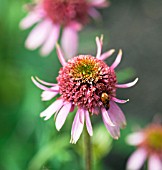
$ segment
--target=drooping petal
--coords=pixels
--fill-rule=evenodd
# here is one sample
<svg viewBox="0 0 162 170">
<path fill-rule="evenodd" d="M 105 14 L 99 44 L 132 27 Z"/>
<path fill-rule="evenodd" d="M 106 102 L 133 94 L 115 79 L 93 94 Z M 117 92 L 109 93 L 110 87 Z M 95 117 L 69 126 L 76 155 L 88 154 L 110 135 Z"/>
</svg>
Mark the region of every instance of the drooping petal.
<svg viewBox="0 0 162 170">
<path fill-rule="evenodd" d="M 103 121 L 105 122 L 110 126 L 115 126 L 111 119 L 110 119 L 109 115 L 107 111 L 103 106 L 101 109 Z"/>
<path fill-rule="evenodd" d="M 63 31 L 62 37 L 61 40 L 61 44 L 62 48 L 64 51 L 66 58 L 69 59 L 75 56 L 77 52 L 78 46 L 78 31 L 70 27 L 65 27 Z"/>
<path fill-rule="evenodd" d="M 55 46 L 56 43 L 59 37 L 60 30 L 60 26 L 58 25 L 53 25 L 52 29 L 49 34 L 42 47 L 40 53 L 41 51 L 41 55 L 46 56 L 50 53 L 51 53 L 51 52 Z"/>
<path fill-rule="evenodd" d="M 110 5 L 110 3 L 108 1 L 104 0 L 90 0 L 90 5 L 101 8 L 104 7 L 106 7 Z"/>
<path fill-rule="evenodd" d="M 60 62 L 62 65 L 63 66 L 67 65 L 66 64 L 66 62 L 61 49 L 59 45 L 57 44 L 56 43 L 56 48 L 58 57 Z"/>
<path fill-rule="evenodd" d="M 56 85 L 56 90 L 54 90 L 50 88 L 48 88 L 38 82 L 33 78 L 35 77 L 31 77 L 32 80 L 35 85 L 39 88 L 46 91 L 57 92 L 59 91 L 59 87 L 57 86 Z"/>
<path fill-rule="evenodd" d="M 148 162 L 148 170 L 162 170 L 162 160 L 156 155 L 151 155 Z"/>
<path fill-rule="evenodd" d="M 114 69 L 117 67 L 121 60 L 122 56 L 122 50 L 120 49 L 118 54 L 114 62 L 111 66 L 111 67 L 109 68 Z"/>
<path fill-rule="evenodd" d="M 126 120 L 124 115 L 122 111 L 117 105 L 115 102 L 111 101 L 110 102 L 110 107 L 108 111 L 110 117 L 113 123 L 121 128 L 124 128 L 126 125 Z"/>
<path fill-rule="evenodd" d="M 78 110 L 75 116 L 72 126 L 71 134 L 71 138 L 70 143 L 71 143 L 75 144 L 78 140 L 83 130 L 84 124 L 84 122 L 82 123 L 81 124 L 79 116 L 80 112 L 84 112 L 82 113 L 86 112 L 82 109 L 78 109 Z"/>
<path fill-rule="evenodd" d="M 142 166 L 143 165 L 145 160 L 146 160 L 147 155 L 146 151 L 142 148 L 140 148 L 134 152 L 130 157 L 128 160 L 127 165 L 127 170 L 139 170 Z"/>
<path fill-rule="evenodd" d="M 43 91 L 41 95 L 42 99 L 42 101 L 46 101 L 50 100 L 55 97 L 58 93 L 58 92 L 44 91 Z M 51 89 L 54 89 L 54 87 L 51 87 Z"/>
<path fill-rule="evenodd" d="M 95 8 L 91 7 L 88 11 L 89 15 L 94 19 L 97 20 L 101 19 L 101 15 Z"/>
<path fill-rule="evenodd" d="M 96 58 L 98 58 L 99 59 L 101 54 L 103 41 L 103 35 L 100 37 L 102 38 L 96 37 L 97 51 Z"/>
<path fill-rule="evenodd" d="M 56 118 L 56 124 L 55 122 L 56 126 L 56 129 L 59 131 L 62 127 L 70 111 L 72 104 L 70 103 L 68 103 L 64 105 L 59 112 Z"/>
<path fill-rule="evenodd" d="M 138 78 L 137 78 L 132 82 L 124 84 L 117 84 L 115 85 L 117 89 L 118 88 L 128 88 L 133 86 L 138 82 Z"/>
<path fill-rule="evenodd" d="M 41 45 L 43 44 L 43 43 L 46 39 L 48 35 L 50 30 L 51 30 L 52 26 L 52 21 L 47 19 L 43 21 L 38 24 L 30 33 L 25 43 L 26 47 L 29 49 L 33 50 L 37 48 Z"/>
<path fill-rule="evenodd" d="M 104 121 L 105 126 L 112 137 L 117 140 L 120 136 L 120 130 L 118 126 L 109 126 L 103 119 L 103 123 Z"/>
<path fill-rule="evenodd" d="M 30 27 L 41 20 L 42 16 L 41 16 L 34 12 L 30 12 L 26 17 L 21 20 L 20 24 L 20 28 L 22 29 L 26 29 Z"/>
<path fill-rule="evenodd" d="M 99 58 L 100 60 L 104 60 L 110 57 L 115 51 L 116 50 L 112 49 L 102 54 Z"/>
<path fill-rule="evenodd" d="M 79 111 L 79 115 L 80 121 L 83 125 L 84 124 L 85 114 L 84 110 L 83 112 L 82 110 L 80 113 Z"/>
<path fill-rule="evenodd" d="M 42 80 L 36 76 L 36 80 L 37 80 L 41 83 L 48 86 L 57 86 L 55 85 L 59 86 L 57 84 L 46 82 Z"/>
<path fill-rule="evenodd" d="M 47 109 L 40 113 L 40 117 L 45 117 L 44 121 L 45 120 L 48 120 L 53 114 L 63 106 L 63 101 L 64 103 L 63 99 L 59 99 L 57 100 L 48 107 Z"/>
<path fill-rule="evenodd" d="M 129 101 L 129 99 L 125 100 L 117 99 L 116 97 L 112 97 L 112 100 L 118 103 L 122 103 L 121 104 L 125 103 Z"/>
<path fill-rule="evenodd" d="M 133 133 L 127 136 L 126 138 L 126 142 L 131 145 L 139 145 L 142 141 L 143 143 L 144 138 L 144 134 L 141 132 L 137 132 Z"/>
<path fill-rule="evenodd" d="M 87 110 L 85 113 L 86 120 L 86 124 L 87 130 L 90 136 L 94 135 L 93 134 L 93 131 L 90 118 L 89 113 Z"/>
</svg>

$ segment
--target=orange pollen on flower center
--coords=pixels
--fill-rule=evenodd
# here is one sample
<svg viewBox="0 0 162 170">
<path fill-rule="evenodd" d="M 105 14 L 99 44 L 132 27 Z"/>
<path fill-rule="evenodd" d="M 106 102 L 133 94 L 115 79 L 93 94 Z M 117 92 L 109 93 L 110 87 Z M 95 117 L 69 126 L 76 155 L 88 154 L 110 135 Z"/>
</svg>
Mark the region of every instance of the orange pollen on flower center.
<svg viewBox="0 0 162 170">
<path fill-rule="evenodd" d="M 94 57 L 93 57 L 86 56 L 82 58 L 78 58 L 78 60 L 74 63 L 76 64 L 72 65 L 71 69 L 70 74 L 74 79 L 74 80 L 78 81 L 79 80 L 82 82 L 87 82 L 91 83 L 92 82 L 96 83 L 98 81 L 99 77 L 99 73 L 101 69 L 100 62 L 97 62 Z"/>
<path fill-rule="evenodd" d="M 87 0 L 43 0 L 43 5 L 45 12 L 46 10 L 46 15 L 56 24 L 67 25 L 71 22 L 78 22 L 82 24 L 86 24 L 88 20 L 88 7 L 89 7 L 87 2 L 85 1 Z"/>
</svg>

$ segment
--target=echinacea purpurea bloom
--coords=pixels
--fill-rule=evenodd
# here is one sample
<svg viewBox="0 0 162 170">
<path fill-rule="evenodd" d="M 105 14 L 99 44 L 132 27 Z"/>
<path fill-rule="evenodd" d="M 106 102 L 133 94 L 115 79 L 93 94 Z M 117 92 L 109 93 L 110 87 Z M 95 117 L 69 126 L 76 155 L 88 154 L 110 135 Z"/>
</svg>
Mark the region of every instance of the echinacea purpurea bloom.
<svg viewBox="0 0 162 170">
<path fill-rule="evenodd" d="M 140 169 L 148 157 L 148 170 L 162 170 L 162 125 L 158 124 L 151 124 L 146 128 L 138 132 L 135 132 L 129 135 L 128 134 L 127 141 L 128 143 L 137 147 L 137 150 L 132 154 L 128 160 L 127 165 L 127 170 L 140 170 Z"/>
<path fill-rule="evenodd" d="M 40 52 L 43 57 L 47 55 L 54 49 L 55 45 L 59 38 L 60 33 L 62 31 L 61 41 L 61 45 L 67 58 L 70 58 L 76 54 L 78 46 L 78 33 L 82 28 L 82 27 L 89 22 L 89 17 L 97 19 L 100 15 L 96 8 L 103 8 L 108 6 L 110 4 L 105 0 L 38 0 L 35 5 L 27 5 L 28 11 L 29 9 L 29 13 L 20 23 L 20 27 L 23 29 L 27 29 L 37 23 L 37 24 L 30 33 L 26 40 L 25 45 L 28 49 L 34 50 L 41 46 Z"/>
<path fill-rule="evenodd" d="M 95 114 L 96 115 L 102 114 L 102 118 L 105 125 L 108 131 L 109 131 L 113 138 L 118 139 L 120 135 L 120 128 L 124 128 L 126 124 L 126 120 L 124 115 L 122 111 L 115 102 L 120 103 L 125 103 L 129 100 L 121 100 L 116 98 L 116 88 L 127 88 L 135 85 L 138 80 L 138 78 L 133 81 L 133 82 L 125 84 L 117 84 L 117 80 L 116 75 L 114 70 L 120 62 L 122 57 L 122 52 L 120 49 L 115 61 L 110 67 L 105 63 L 103 61 L 114 53 L 113 49 L 101 54 L 102 46 L 102 36 L 99 40 L 98 36 L 96 39 L 97 47 L 97 53 L 96 57 L 89 55 L 79 55 L 71 59 L 66 62 L 64 58 L 63 54 L 59 46 L 57 44 L 57 53 L 60 61 L 63 67 L 60 69 L 59 74 L 57 78 L 57 84 L 53 84 L 45 82 L 36 77 L 36 81 L 32 76 L 32 80 L 36 86 L 43 90 L 42 96 L 42 100 L 46 101 L 51 99 L 60 93 L 60 97 L 44 111 L 40 115 L 41 117 L 45 117 L 45 120 L 49 119 L 55 113 L 56 121 L 56 129 L 60 130 L 64 123 L 69 113 L 73 111 L 75 107 L 77 110 L 72 126 L 71 135 L 71 143 L 76 143 L 80 136 L 82 132 L 85 120 L 88 133 L 92 137 L 93 133 L 90 116 Z M 43 86 L 45 85 L 50 87 Z"/>
</svg>

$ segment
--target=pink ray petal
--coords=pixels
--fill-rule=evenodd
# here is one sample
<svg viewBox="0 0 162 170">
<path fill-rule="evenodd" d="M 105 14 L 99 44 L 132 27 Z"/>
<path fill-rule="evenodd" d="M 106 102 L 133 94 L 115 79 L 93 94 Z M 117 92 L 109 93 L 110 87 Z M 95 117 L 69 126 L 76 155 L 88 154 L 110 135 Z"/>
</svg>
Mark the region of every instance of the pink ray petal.
<svg viewBox="0 0 162 170">
<path fill-rule="evenodd" d="M 110 107 L 108 111 L 110 118 L 114 124 L 122 128 L 124 128 L 126 125 L 126 120 L 124 115 L 122 111 L 117 105 L 115 102 L 111 101 L 110 102 Z"/>
<path fill-rule="evenodd" d="M 139 170 L 142 166 L 143 165 L 145 160 L 146 160 L 147 155 L 146 151 L 142 148 L 140 148 L 134 152 L 130 157 L 128 160 L 127 164 L 127 168 L 125 169 L 130 170 Z"/>
<path fill-rule="evenodd" d="M 35 85 L 39 88 L 46 91 L 56 92 L 60 91 L 58 89 L 56 90 L 51 89 L 44 86 L 37 82 L 34 78 L 35 77 L 31 77 L 32 80 Z"/>
<path fill-rule="evenodd" d="M 58 84 L 57 84 L 46 82 L 42 80 L 36 76 L 36 80 L 37 80 L 41 83 L 48 86 L 58 86 Z"/>
<path fill-rule="evenodd" d="M 50 100 L 55 97 L 58 93 L 59 92 L 57 92 L 43 91 L 41 95 L 42 99 L 42 101 L 46 101 Z M 54 87 L 51 87 L 51 89 L 54 89 Z"/>
<path fill-rule="evenodd" d="M 70 143 L 75 144 L 78 140 L 83 130 L 84 125 L 84 121 L 82 124 L 80 121 L 80 116 L 79 116 L 81 111 L 82 112 L 84 113 L 85 111 L 82 109 L 78 109 L 78 110 L 75 116 L 72 126 L 71 134 L 71 138 Z"/>
<path fill-rule="evenodd" d="M 148 162 L 148 170 L 162 170 L 162 160 L 160 159 L 161 158 L 156 155 L 151 155 Z"/>
<path fill-rule="evenodd" d="M 93 131 L 91 122 L 90 118 L 89 113 L 87 110 L 85 113 L 86 120 L 86 124 L 87 130 L 90 136 L 94 135 L 93 134 Z"/>
<path fill-rule="evenodd" d="M 102 54 L 99 58 L 100 60 L 104 60 L 110 57 L 115 51 L 116 50 L 112 49 Z"/>
<path fill-rule="evenodd" d="M 138 82 L 138 78 L 137 78 L 132 82 L 124 84 L 116 84 L 115 87 L 118 88 L 128 88 L 133 86 Z"/>
<path fill-rule="evenodd" d="M 46 56 L 51 53 L 51 52 L 55 46 L 56 42 L 58 41 L 60 30 L 60 26 L 58 25 L 53 25 L 52 29 L 49 34 L 42 47 L 40 51 L 40 52 L 42 56 Z"/>
<path fill-rule="evenodd" d="M 103 121 L 105 125 L 105 126 L 112 137 L 117 140 L 118 138 L 119 140 L 120 134 L 120 130 L 118 126 L 109 126 L 103 119 Z"/>
<path fill-rule="evenodd" d="M 141 132 L 137 132 L 133 133 L 127 136 L 126 138 L 126 142 L 130 145 L 138 145 L 142 143 L 144 139 L 145 138 L 143 133 Z"/>
<path fill-rule="evenodd" d="M 29 49 L 33 50 L 37 48 L 43 44 L 46 39 L 48 35 L 50 30 L 51 30 L 52 26 L 52 21 L 47 19 L 43 21 L 38 24 L 30 33 L 25 43 L 25 46 Z"/>
<path fill-rule="evenodd" d="M 98 58 L 99 59 L 101 54 L 102 48 L 103 41 L 102 43 L 103 39 L 103 34 L 99 40 L 99 37 L 96 37 L 97 51 L 96 58 Z"/>
<path fill-rule="evenodd" d="M 129 101 L 129 99 L 125 100 L 117 99 L 116 97 L 112 97 L 112 100 L 118 103 L 122 103 L 121 104 L 125 103 Z"/>
<path fill-rule="evenodd" d="M 48 107 L 47 109 L 40 113 L 40 117 L 45 117 L 44 121 L 45 120 L 48 120 L 56 111 L 57 113 L 57 109 L 58 111 L 63 105 L 63 101 L 64 103 L 63 99 L 59 99 L 57 100 Z"/>
<path fill-rule="evenodd" d="M 91 7 L 88 11 L 89 15 L 94 19 L 97 20 L 101 19 L 101 15 L 95 8 Z"/>
<path fill-rule="evenodd" d="M 122 56 L 122 50 L 120 49 L 118 54 L 114 62 L 111 66 L 111 69 L 115 69 L 117 67 L 121 60 Z"/>
<path fill-rule="evenodd" d="M 90 5 L 100 8 L 106 7 L 110 5 L 110 3 L 108 1 L 104 0 L 90 0 L 89 4 L 90 2 Z"/>
<path fill-rule="evenodd" d="M 66 119 L 70 111 L 72 104 L 70 103 L 66 104 L 61 108 L 61 109 L 58 114 L 56 118 L 56 124 L 55 122 L 56 128 L 58 131 L 62 128 L 62 127 L 65 122 Z"/>
<path fill-rule="evenodd" d="M 38 14 L 34 12 L 30 12 L 26 17 L 22 19 L 19 25 L 21 29 L 26 29 L 30 27 L 41 20 L 42 16 L 41 16 Z"/>
<path fill-rule="evenodd" d="M 67 64 L 64 57 L 61 49 L 59 45 L 56 43 L 57 54 L 60 62 L 62 65 L 63 66 L 65 66 Z"/>
<path fill-rule="evenodd" d="M 111 126 L 115 126 L 110 118 L 108 113 L 106 109 L 103 107 L 101 109 L 102 114 L 102 118 L 104 122 L 105 122 L 109 125 Z"/>
<path fill-rule="evenodd" d="M 61 45 L 67 59 L 69 59 L 75 56 L 77 52 L 78 46 L 78 31 L 74 29 L 69 26 L 70 27 L 65 27 L 63 31 L 61 41 Z"/>
<path fill-rule="evenodd" d="M 79 115 L 80 123 L 84 124 L 85 114 L 84 110 L 83 112 L 82 110 L 80 113 L 79 111 Z"/>
</svg>

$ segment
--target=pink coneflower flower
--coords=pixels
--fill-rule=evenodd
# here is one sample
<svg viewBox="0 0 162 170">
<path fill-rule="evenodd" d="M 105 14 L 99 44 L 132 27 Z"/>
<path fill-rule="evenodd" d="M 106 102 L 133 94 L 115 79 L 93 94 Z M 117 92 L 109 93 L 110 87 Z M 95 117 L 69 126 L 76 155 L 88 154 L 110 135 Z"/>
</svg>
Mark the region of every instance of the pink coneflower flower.
<svg viewBox="0 0 162 170">
<path fill-rule="evenodd" d="M 131 155 L 127 163 L 127 170 L 139 170 L 142 166 L 147 158 L 148 158 L 148 170 L 162 170 L 162 126 L 159 124 L 152 124 L 145 129 L 135 133 L 131 134 L 127 137 L 127 141 L 129 144 L 137 146 L 138 149 Z"/>
<path fill-rule="evenodd" d="M 36 77 L 37 81 L 32 77 L 34 84 L 44 91 L 42 94 L 42 100 L 46 101 L 51 99 L 60 93 L 60 97 L 44 111 L 40 115 L 41 117 L 45 117 L 45 120 L 49 119 L 55 113 L 56 123 L 56 129 L 60 130 L 64 123 L 69 113 L 73 111 L 77 107 L 77 111 L 73 122 L 71 134 L 71 143 L 76 143 L 80 136 L 82 132 L 85 120 L 88 133 L 91 137 L 93 133 L 90 117 L 93 115 L 97 115 L 101 114 L 104 123 L 108 131 L 109 131 L 113 138 L 118 139 L 120 135 L 120 128 L 125 127 L 126 123 L 125 117 L 122 111 L 115 102 L 120 103 L 125 103 L 129 100 L 121 100 L 116 97 L 116 88 L 127 88 L 135 85 L 138 79 L 135 79 L 133 82 L 121 85 L 122 84 L 117 84 L 117 80 L 116 75 L 114 70 L 120 62 L 122 55 L 122 51 L 120 50 L 115 61 L 110 67 L 106 64 L 103 61 L 114 53 L 113 49 L 106 52 L 101 55 L 102 45 L 102 39 L 96 38 L 97 48 L 97 53 L 96 57 L 89 55 L 80 55 L 71 59 L 67 63 L 64 58 L 63 54 L 59 46 L 57 46 L 57 51 L 59 59 L 63 67 L 60 69 L 59 74 L 57 78 L 57 84 L 48 83 L 41 80 Z M 50 87 L 43 86 L 45 85 Z"/>
<path fill-rule="evenodd" d="M 29 49 L 33 50 L 41 46 L 40 53 L 44 56 L 48 55 L 54 48 L 57 41 L 58 41 L 61 30 L 63 27 L 61 41 L 61 45 L 66 55 L 66 57 L 70 58 L 76 54 L 78 45 L 78 33 L 84 25 L 88 23 L 90 17 L 97 19 L 100 15 L 98 11 L 94 8 L 102 8 L 107 6 L 110 4 L 105 0 L 40 0 L 34 5 L 27 5 L 28 11 L 29 9 L 29 14 L 21 21 L 20 26 L 22 29 L 26 29 L 32 26 L 36 23 L 38 24 L 34 28 L 30 33 L 24 45 Z"/>
</svg>

